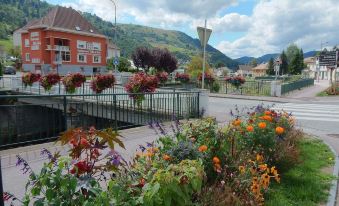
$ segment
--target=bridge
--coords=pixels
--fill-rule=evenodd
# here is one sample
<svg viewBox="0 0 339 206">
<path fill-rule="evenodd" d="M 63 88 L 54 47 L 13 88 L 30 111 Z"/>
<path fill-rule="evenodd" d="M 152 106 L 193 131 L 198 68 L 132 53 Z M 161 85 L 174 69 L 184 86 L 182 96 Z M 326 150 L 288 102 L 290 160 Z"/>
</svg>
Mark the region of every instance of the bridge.
<svg viewBox="0 0 339 206">
<path fill-rule="evenodd" d="M 62 85 L 56 85 L 50 92 L 46 92 L 41 88 L 39 84 L 35 84 L 31 87 L 23 87 L 21 78 L 3 78 L 0 83 L 0 87 L 12 94 L 6 95 L 0 95 L 0 148 L 16 146 L 29 143 L 46 141 L 55 138 L 60 133 L 70 128 L 79 127 L 87 127 L 94 126 L 99 129 L 111 127 L 117 130 L 130 127 L 146 125 L 152 122 L 159 122 L 170 121 L 174 119 L 193 118 L 199 117 L 202 108 L 201 101 L 204 96 L 198 91 L 190 91 L 167 89 L 159 89 L 154 93 L 149 93 L 145 94 L 145 100 L 138 105 L 124 90 L 122 86 L 118 85 L 111 89 L 108 89 L 101 94 L 94 94 L 87 83 L 81 88 L 77 89 L 76 94 L 65 94 Z"/>
</svg>

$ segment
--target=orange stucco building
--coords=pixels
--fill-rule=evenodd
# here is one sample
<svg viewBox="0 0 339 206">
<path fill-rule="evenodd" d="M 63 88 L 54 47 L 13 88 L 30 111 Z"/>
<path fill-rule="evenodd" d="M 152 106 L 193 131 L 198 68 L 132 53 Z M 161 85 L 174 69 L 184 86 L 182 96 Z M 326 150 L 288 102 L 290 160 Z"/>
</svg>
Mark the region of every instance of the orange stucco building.
<svg viewBox="0 0 339 206">
<path fill-rule="evenodd" d="M 100 72 L 106 72 L 107 53 L 116 56 L 120 56 L 120 52 L 117 48 L 109 44 L 108 38 L 100 33 L 85 19 L 78 12 L 71 8 L 59 7 L 54 7 L 47 15 L 40 19 L 34 20 L 30 22 L 22 28 L 15 32 L 21 34 L 21 40 L 23 71 L 29 71 L 41 73 L 57 72 L 62 75 L 73 72 L 81 72 L 87 75 L 91 75 Z M 110 48 L 115 48 L 114 52 L 107 52 Z"/>
</svg>

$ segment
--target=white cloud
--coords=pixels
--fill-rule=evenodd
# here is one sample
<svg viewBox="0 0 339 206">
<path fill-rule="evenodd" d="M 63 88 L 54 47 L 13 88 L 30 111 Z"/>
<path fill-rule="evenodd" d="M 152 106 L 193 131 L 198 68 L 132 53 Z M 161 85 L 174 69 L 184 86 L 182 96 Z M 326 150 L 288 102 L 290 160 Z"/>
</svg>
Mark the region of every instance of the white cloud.
<svg viewBox="0 0 339 206">
<path fill-rule="evenodd" d="M 338 37 L 339 35 L 339 23 L 337 15 L 339 11 L 336 0 L 310 0 L 306 1 L 286 0 L 273 0 L 269 1 L 265 0 L 261 0 L 256 6 L 251 17 L 251 24 L 246 35 L 238 39 L 233 42 L 225 41 L 220 42 L 217 48 L 226 54 L 232 57 L 249 56 L 260 56 L 266 53 L 270 53 L 281 52 L 282 49 L 287 47 L 291 43 L 295 43 L 306 51 L 315 49 L 319 49 L 321 41 L 327 41 L 333 45 L 339 43 Z"/>
</svg>

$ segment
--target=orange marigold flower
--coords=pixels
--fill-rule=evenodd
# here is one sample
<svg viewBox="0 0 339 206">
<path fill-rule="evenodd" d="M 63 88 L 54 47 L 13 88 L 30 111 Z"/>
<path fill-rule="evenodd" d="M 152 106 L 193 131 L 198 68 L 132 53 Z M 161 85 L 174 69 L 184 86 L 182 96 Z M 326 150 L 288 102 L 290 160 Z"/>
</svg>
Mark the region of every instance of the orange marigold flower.
<svg viewBox="0 0 339 206">
<path fill-rule="evenodd" d="M 245 172 L 245 167 L 243 166 L 239 166 L 239 170 L 241 174 L 244 174 Z"/>
<path fill-rule="evenodd" d="M 268 110 L 269 111 L 265 111 L 265 115 L 271 115 L 272 113 L 272 112 Z"/>
<path fill-rule="evenodd" d="M 280 135 L 284 133 L 284 128 L 279 126 L 278 128 L 277 126 L 275 130 L 276 134 Z"/>
<path fill-rule="evenodd" d="M 214 170 L 219 173 L 221 172 L 221 166 L 218 162 L 217 164 L 214 164 Z"/>
<path fill-rule="evenodd" d="M 213 163 L 216 164 L 220 164 L 220 159 L 217 157 L 213 157 Z"/>
<path fill-rule="evenodd" d="M 259 152 L 256 156 L 256 160 L 259 162 L 263 162 L 264 158 L 262 154 L 260 153 Z"/>
<path fill-rule="evenodd" d="M 258 125 L 259 128 L 264 129 L 266 128 L 266 123 L 264 122 L 260 122 Z"/>
<path fill-rule="evenodd" d="M 266 120 L 267 121 L 272 121 L 272 117 L 267 115 L 265 115 L 265 117 L 264 115 L 262 119 Z"/>
<path fill-rule="evenodd" d="M 280 182 L 280 175 L 278 174 L 276 176 L 275 174 L 275 179 L 279 184 Z"/>
<path fill-rule="evenodd" d="M 254 127 L 250 125 L 248 126 L 246 127 L 248 128 L 246 128 L 248 132 L 253 132 L 254 131 Z"/>
<path fill-rule="evenodd" d="M 239 126 L 241 124 L 241 120 L 239 119 L 235 119 L 237 120 L 234 120 L 232 124 L 235 126 Z"/>
<path fill-rule="evenodd" d="M 166 154 L 162 156 L 164 157 L 162 158 L 166 161 L 168 161 L 172 158 L 168 155 Z"/>
<path fill-rule="evenodd" d="M 261 170 L 262 172 L 266 170 L 267 170 L 267 164 L 263 164 L 259 165 L 260 172 Z"/>
<path fill-rule="evenodd" d="M 198 148 L 199 152 L 203 152 L 207 151 L 207 146 L 206 145 L 202 145 Z"/>
</svg>

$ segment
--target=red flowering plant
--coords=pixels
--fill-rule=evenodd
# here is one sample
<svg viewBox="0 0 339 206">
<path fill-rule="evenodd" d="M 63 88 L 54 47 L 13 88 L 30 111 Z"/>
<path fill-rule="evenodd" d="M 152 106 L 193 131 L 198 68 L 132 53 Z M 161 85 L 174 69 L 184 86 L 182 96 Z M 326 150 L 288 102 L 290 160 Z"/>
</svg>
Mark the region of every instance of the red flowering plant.
<svg viewBox="0 0 339 206">
<path fill-rule="evenodd" d="M 69 93 L 75 93 L 76 88 L 78 88 L 82 86 L 85 81 L 86 83 L 86 78 L 83 74 L 79 73 L 71 73 L 73 74 L 69 74 L 62 79 L 62 82 L 65 87 L 66 92 Z"/>
<path fill-rule="evenodd" d="M 241 87 L 240 86 L 246 82 L 245 78 L 244 78 L 241 76 L 238 76 L 234 77 L 227 77 L 226 76 L 225 81 L 231 84 L 237 88 Z"/>
<path fill-rule="evenodd" d="M 206 84 L 211 85 L 215 80 L 214 76 L 211 74 L 207 72 L 205 72 L 204 79 L 205 83 L 208 83 Z M 199 73 L 198 78 L 198 79 L 201 83 L 202 79 L 202 73 Z"/>
<path fill-rule="evenodd" d="M 188 83 L 190 80 L 190 78 L 188 74 L 184 73 L 176 73 L 175 79 L 176 81 L 180 81 L 182 83 Z"/>
<path fill-rule="evenodd" d="M 102 93 L 105 89 L 112 88 L 114 86 L 115 82 L 115 77 L 111 74 L 103 75 L 99 74 L 95 76 L 93 80 L 92 80 L 90 85 L 92 90 L 97 93 Z"/>
<path fill-rule="evenodd" d="M 34 85 L 32 84 L 39 81 L 41 77 L 41 75 L 39 74 L 28 72 L 26 74 L 25 72 L 22 76 L 22 81 L 25 87 L 30 86 Z"/>
<path fill-rule="evenodd" d="M 166 83 L 167 79 L 168 81 L 168 73 L 164 71 L 162 72 L 160 72 L 156 74 L 157 77 L 161 84 L 162 82 L 162 84 Z"/>
<path fill-rule="evenodd" d="M 158 79 L 156 76 L 152 75 L 148 75 L 142 72 L 140 72 L 135 74 L 131 77 L 130 78 L 128 82 L 125 86 L 125 90 L 128 92 L 130 97 L 133 98 L 139 105 L 145 98 L 145 93 L 151 93 L 155 92 L 155 91 L 158 86 Z"/>
<path fill-rule="evenodd" d="M 47 149 L 42 150 L 41 155 L 45 156 L 50 160 L 42 166 L 40 173 L 35 173 L 26 161 L 21 157 L 17 155 L 17 164 L 25 174 L 29 174 L 29 179 L 26 188 L 26 192 L 22 201 L 9 192 L 5 192 L 3 195 L 5 201 L 11 201 L 12 206 L 15 202 L 19 202 L 23 205 L 71 205 L 78 206 L 85 205 L 89 202 L 94 203 L 90 205 L 110 205 L 111 199 L 105 190 L 108 189 L 101 187 L 105 184 L 100 184 L 110 179 L 109 175 L 126 167 L 127 163 L 115 149 L 116 144 L 123 148 L 125 147 L 122 142 L 118 137 L 117 133 L 110 129 L 99 131 L 92 127 L 88 130 L 78 128 L 67 131 L 60 137 L 59 141 L 62 146 L 70 145 L 69 156 L 61 156 L 59 153 L 53 154 Z"/>
<path fill-rule="evenodd" d="M 61 79 L 61 78 L 58 74 L 54 73 L 49 73 L 51 74 L 48 74 L 44 76 L 40 79 L 40 84 L 45 90 L 46 91 L 50 91 L 52 87 L 58 83 Z"/>
</svg>

